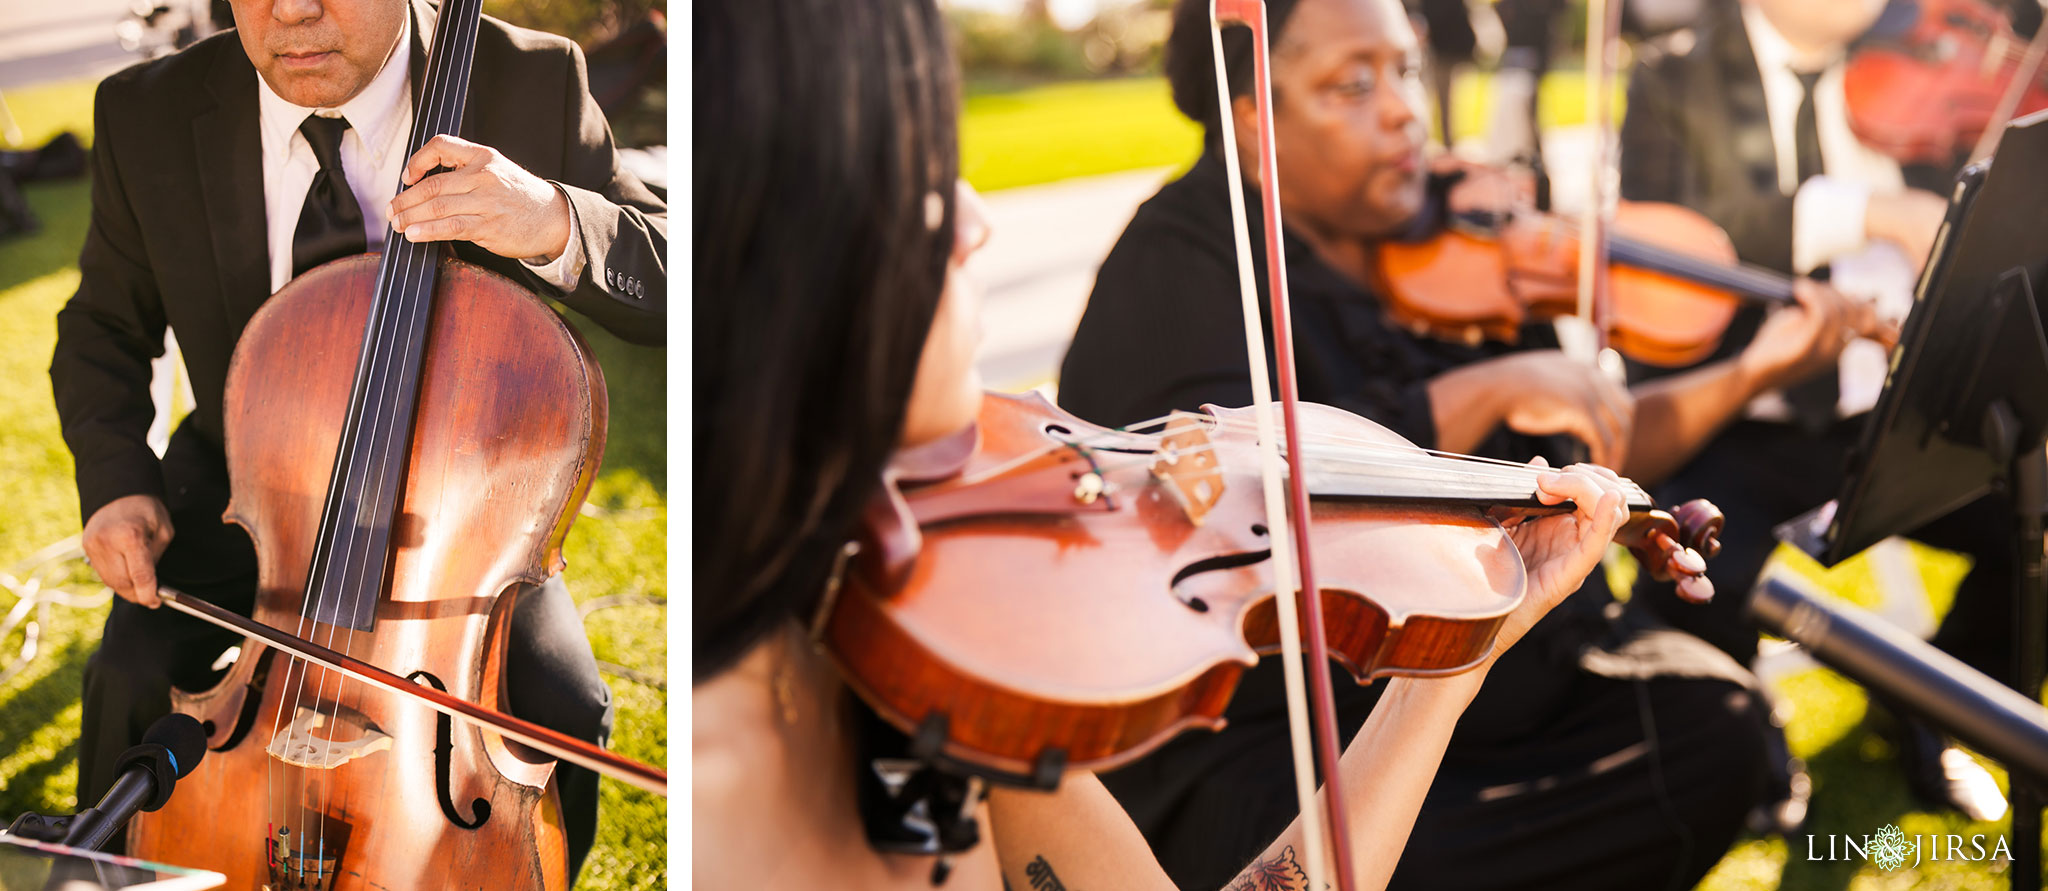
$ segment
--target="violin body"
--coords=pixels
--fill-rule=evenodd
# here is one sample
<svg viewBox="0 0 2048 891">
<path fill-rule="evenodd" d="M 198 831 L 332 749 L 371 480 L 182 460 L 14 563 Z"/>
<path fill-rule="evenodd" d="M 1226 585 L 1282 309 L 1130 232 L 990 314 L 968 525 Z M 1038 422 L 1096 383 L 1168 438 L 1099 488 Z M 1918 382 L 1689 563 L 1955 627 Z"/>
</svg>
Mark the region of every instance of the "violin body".
<svg viewBox="0 0 2048 891">
<path fill-rule="evenodd" d="M 226 449 L 233 499 L 226 518 L 245 527 L 257 549 L 261 576 L 254 618 L 493 709 L 504 709 L 503 665 L 513 583 L 541 583 L 564 566 L 560 546 L 599 466 L 607 420 L 603 378 L 582 340 L 555 312 L 512 282 L 474 265 L 442 259 L 420 383 L 415 429 L 393 539 L 389 576 L 375 605 L 375 630 L 363 631 L 302 618 L 329 487 L 361 353 L 378 263 L 374 254 L 333 262 L 300 276 L 263 305 L 239 340 L 225 389 Z M 207 691 L 174 694 L 174 706 L 206 724 L 211 752 L 161 812 L 138 814 L 130 827 L 130 854 L 220 871 L 233 889 L 564 888 L 568 882 L 553 759 L 387 692 L 339 679 L 250 640 L 221 683 Z"/>
<path fill-rule="evenodd" d="M 1476 344 L 1484 340 L 1514 343 L 1522 325 L 1578 312 L 1578 239 L 1575 226 L 1553 214 L 1517 212 L 1496 230 L 1478 231 L 1453 225 L 1422 241 L 1387 241 L 1379 244 L 1376 286 L 1389 317 L 1416 334 Z M 1755 271 L 1738 266 L 1735 248 L 1725 232 L 1702 214 L 1675 204 L 1622 201 L 1615 210 L 1608 327 L 1611 346 L 1634 359 L 1663 366 L 1689 365 L 1710 356 L 1745 299 L 1734 290 L 1675 274 L 1689 264 L 1724 276 L 1760 278 Z M 1671 255 L 1660 263 L 1630 262 L 1635 255 Z"/>
<path fill-rule="evenodd" d="M 2018 72 L 2025 44 L 2002 13 L 1980 0 L 1916 0 L 1920 12 L 1913 26 L 1897 39 L 1874 41 L 1854 51 L 1843 73 L 1849 125 L 1861 141 L 1904 163 L 1951 164 L 1990 127 L 2004 122 L 1992 120 L 2003 94 Z M 2048 108 L 2048 88 L 2039 72 L 2034 73 L 2013 112 L 2014 117 Z"/>
<path fill-rule="evenodd" d="M 814 634 L 849 683 L 878 713 L 912 736 L 919 755 L 966 764 L 1017 782 L 1050 785 L 1064 768 L 1106 769 L 1133 760 L 1189 726 L 1214 729 L 1243 672 L 1281 644 L 1250 409 L 1208 409 L 1210 422 L 1183 417 L 1157 435 L 1111 431 L 1066 414 L 1038 396 L 988 394 L 973 431 L 902 455 L 891 467 L 842 582 L 820 607 Z M 1501 623 L 1523 597 L 1527 577 L 1521 556 L 1491 506 L 1337 495 L 1312 501 L 1312 526 L 1330 654 L 1362 683 L 1387 675 L 1438 675 L 1469 669 L 1488 656 Z M 1338 441 L 1397 456 L 1425 454 L 1377 424 L 1335 409 L 1303 404 L 1303 440 Z M 1310 463 L 1311 481 L 1327 472 Z"/>
</svg>

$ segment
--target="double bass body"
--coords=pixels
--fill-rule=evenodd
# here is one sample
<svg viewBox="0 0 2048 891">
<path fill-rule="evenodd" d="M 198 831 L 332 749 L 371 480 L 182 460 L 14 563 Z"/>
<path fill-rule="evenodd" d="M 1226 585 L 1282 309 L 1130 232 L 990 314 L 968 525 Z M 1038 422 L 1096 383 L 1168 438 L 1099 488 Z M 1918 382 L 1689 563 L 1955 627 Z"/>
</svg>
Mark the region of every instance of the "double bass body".
<svg viewBox="0 0 2048 891">
<path fill-rule="evenodd" d="M 420 377 L 415 431 L 392 535 L 392 558 L 369 632 L 302 620 L 301 613 L 378 270 L 374 254 L 331 263 L 296 279 L 258 311 L 238 344 L 226 388 L 226 447 L 233 498 L 228 518 L 246 527 L 261 565 L 255 618 L 493 709 L 504 710 L 502 671 L 515 582 L 539 583 L 562 569 L 561 543 L 592 482 L 603 448 L 607 404 L 601 373 L 575 331 L 529 292 L 480 267 L 443 259 Z M 130 851 L 137 856 L 221 871 L 234 888 L 562 888 L 568 882 L 553 759 L 389 694 L 340 680 L 254 644 L 247 644 L 225 679 L 210 691 L 174 695 L 176 707 L 205 721 L 212 751 L 161 812 L 138 815 L 130 829 Z"/>
</svg>

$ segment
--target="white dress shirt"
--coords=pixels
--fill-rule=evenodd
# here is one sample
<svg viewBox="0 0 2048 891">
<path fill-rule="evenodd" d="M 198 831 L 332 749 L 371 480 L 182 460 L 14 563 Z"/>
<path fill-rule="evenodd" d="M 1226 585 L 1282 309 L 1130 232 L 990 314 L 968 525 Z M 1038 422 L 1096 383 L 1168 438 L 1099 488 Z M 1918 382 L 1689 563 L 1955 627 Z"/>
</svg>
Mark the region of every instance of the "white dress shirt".
<svg viewBox="0 0 2048 891">
<path fill-rule="evenodd" d="M 390 230 L 389 201 L 397 195 L 414 118 L 410 92 L 411 22 L 407 15 L 396 44 L 381 69 L 363 90 L 337 108 L 305 108 L 282 99 L 259 75 L 259 120 L 272 294 L 292 279 L 293 242 L 305 198 L 320 165 L 299 127 L 308 116 L 343 117 L 351 124 L 343 136 L 339 150 L 345 175 L 362 211 L 368 250 L 380 251 Z M 545 281 L 565 292 L 575 288 L 584 266 L 580 239 L 574 236 L 576 223 L 574 207 L 570 202 L 571 234 L 564 254 L 552 261 L 521 260 Z"/>
<path fill-rule="evenodd" d="M 1892 243 L 1870 241 L 1865 234 L 1864 215 L 1870 195 L 1896 193 L 1906 188 L 1898 162 L 1862 143 L 1848 126 L 1844 86 L 1845 52 L 1815 56 L 1798 52 L 1752 3 L 1742 4 L 1743 23 L 1759 67 L 1782 193 L 1793 196 L 1793 266 L 1800 275 L 1830 264 L 1833 285 L 1848 296 L 1874 302 L 1881 317 L 1900 321 L 1911 308 L 1914 279 L 1911 261 Z M 1844 349 L 1839 361 L 1840 396 L 1837 409 L 1845 417 L 1873 408 L 1884 379 L 1887 362 L 1886 350 L 1874 342 L 1859 339 Z M 1823 71 L 1814 88 L 1813 108 L 1824 173 L 1798 182 L 1796 122 L 1805 91 L 1795 71 Z M 1776 392 L 1763 395 L 1751 407 L 1751 416 L 1779 419 L 1790 417 L 1782 398 Z"/>
</svg>

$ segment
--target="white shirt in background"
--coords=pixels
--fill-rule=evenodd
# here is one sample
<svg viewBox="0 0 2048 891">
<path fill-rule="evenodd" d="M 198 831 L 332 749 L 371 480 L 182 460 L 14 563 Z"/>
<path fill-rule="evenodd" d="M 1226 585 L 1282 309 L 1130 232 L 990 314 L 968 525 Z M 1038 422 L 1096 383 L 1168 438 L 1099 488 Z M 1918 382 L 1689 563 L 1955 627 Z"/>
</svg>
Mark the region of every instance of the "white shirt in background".
<svg viewBox="0 0 2048 891">
<path fill-rule="evenodd" d="M 1863 220 L 1870 195 L 1903 192 L 1905 185 L 1899 163 L 1860 142 L 1848 126 L 1844 86 L 1845 54 L 1839 51 L 1818 58 L 1799 54 L 1754 5 L 1742 5 L 1743 20 L 1761 75 L 1782 193 L 1793 196 L 1793 261 L 1795 273 L 1804 274 L 1822 265 L 1831 265 L 1831 284 L 1848 296 L 1874 302 L 1881 318 L 1901 321 L 1911 308 L 1914 279 L 1911 262 L 1894 244 L 1868 240 Z M 1859 339 L 1844 349 L 1839 360 L 1840 396 L 1836 410 L 1844 418 L 1873 408 L 1884 381 L 1888 358 L 1882 345 Z M 1796 121 L 1804 90 L 1795 70 L 1816 70 L 1824 71 L 1814 89 L 1815 124 L 1825 173 L 1798 183 Z M 1778 420 L 1791 417 L 1782 397 L 1773 391 L 1751 403 L 1750 416 Z"/>
</svg>

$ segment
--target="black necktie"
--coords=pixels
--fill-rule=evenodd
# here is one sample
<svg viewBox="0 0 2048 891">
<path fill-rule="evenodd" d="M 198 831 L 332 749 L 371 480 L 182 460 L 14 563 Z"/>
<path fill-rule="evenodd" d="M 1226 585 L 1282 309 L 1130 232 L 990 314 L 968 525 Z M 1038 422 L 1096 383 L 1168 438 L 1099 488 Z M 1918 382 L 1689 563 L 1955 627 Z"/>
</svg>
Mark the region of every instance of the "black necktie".
<svg viewBox="0 0 2048 891">
<path fill-rule="evenodd" d="M 1838 371 L 1831 367 L 1808 379 L 1783 389 L 1783 394 L 1797 424 L 1809 433 L 1818 434 L 1826 431 L 1835 419 L 1839 394 Z M 1823 71 L 1804 72 L 1793 70 L 1804 89 L 1795 122 L 1795 145 L 1798 183 L 1804 184 L 1809 178 L 1825 172 L 1819 141 L 1814 99 L 1815 87 Z"/>
<path fill-rule="evenodd" d="M 1798 182 L 1803 183 L 1809 178 L 1822 173 L 1824 168 L 1819 141 L 1814 101 L 1815 87 L 1823 72 L 1819 71 L 1805 72 L 1794 70 L 1794 74 L 1802 84 L 1802 100 L 1795 119 L 1795 138 L 1797 173 Z"/>
<path fill-rule="evenodd" d="M 340 156 L 340 141 L 350 125 L 345 119 L 310 115 L 300 127 L 320 165 L 308 190 L 294 236 L 292 253 L 294 278 L 313 267 L 335 259 L 364 252 L 367 248 L 363 214 L 349 185 Z"/>
</svg>

